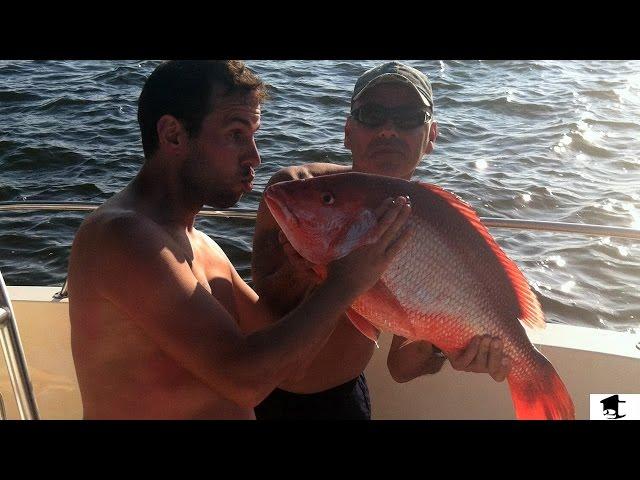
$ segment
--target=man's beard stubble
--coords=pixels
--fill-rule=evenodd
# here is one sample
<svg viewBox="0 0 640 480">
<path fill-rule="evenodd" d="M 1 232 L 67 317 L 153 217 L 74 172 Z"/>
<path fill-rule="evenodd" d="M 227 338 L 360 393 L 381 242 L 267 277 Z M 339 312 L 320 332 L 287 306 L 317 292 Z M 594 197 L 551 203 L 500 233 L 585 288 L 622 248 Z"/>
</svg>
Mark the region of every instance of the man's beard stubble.
<svg viewBox="0 0 640 480">
<path fill-rule="evenodd" d="M 197 174 L 198 172 L 191 173 L 187 167 L 182 172 L 183 185 L 185 186 L 185 191 L 194 202 L 217 209 L 227 209 L 237 204 L 241 197 L 243 192 L 233 191 L 229 185 L 215 180 L 206 183 L 204 179 L 207 178 Z"/>
</svg>

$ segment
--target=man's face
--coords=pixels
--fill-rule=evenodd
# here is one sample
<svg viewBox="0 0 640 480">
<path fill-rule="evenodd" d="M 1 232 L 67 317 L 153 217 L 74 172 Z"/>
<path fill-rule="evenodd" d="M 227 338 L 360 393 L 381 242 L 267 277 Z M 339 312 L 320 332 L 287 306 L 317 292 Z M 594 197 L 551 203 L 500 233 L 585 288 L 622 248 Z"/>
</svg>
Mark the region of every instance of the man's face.
<svg viewBox="0 0 640 480">
<path fill-rule="evenodd" d="M 411 177 L 422 157 L 431 152 L 437 133 L 437 127 L 434 122 L 407 129 L 400 128 L 390 119 L 380 126 L 374 127 L 367 126 L 350 116 L 345 126 L 345 147 L 352 151 L 353 170 L 362 172 L 407 179 Z M 386 108 L 405 110 L 424 109 L 416 92 L 409 86 L 394 83 L 376 85 L 364 93 L 353 105 L 354 109 L 371 104 Z"/>
<path fill-rule="evenodd" d="M 237 203 L 243 194 L 252 191 L 255 173 L 254 169 L 261 163 L 254 136 L 260 125 L 260 104 L 253 94 L 236 95 L 218 98 L 213 111 L 203 119 L 201 130 L 198 135 L 190 140 L 190 153 L 182 171 L 183 181 L 192 191 L 187 193 L 215 208 L 228 208 Z"/>
</svg>

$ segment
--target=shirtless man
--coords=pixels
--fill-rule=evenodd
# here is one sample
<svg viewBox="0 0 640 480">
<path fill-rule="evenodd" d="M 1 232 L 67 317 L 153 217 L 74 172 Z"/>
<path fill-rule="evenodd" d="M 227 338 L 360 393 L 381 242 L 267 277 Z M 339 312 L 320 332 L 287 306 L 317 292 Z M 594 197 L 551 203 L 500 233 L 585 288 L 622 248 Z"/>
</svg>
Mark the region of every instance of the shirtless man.
<svg viewBox="0 0 640 480">
<path fill-rule="evenodd" d="M 255 168 L 261 163 L 253 136 L 260 125 L 260 105 L 265 96 L 265 85 L 239 61 L 176 61 L 162 63 L 147 80 L 140 96 L 138 111 L 145 161 L 135 180 L 85 219 L 76 235 L 69 260 L 69 300 L 72 350 L 86 419 L 254 419 L 254 407 L 285 379 L 296 375 L 298 366 L 317 353 L 332 331 L 341 313 L 357 295 L 372 286 L 407 236 L 398 234 L 411 209 L 403 198 L 386 201 L 378 211 L 380 240 L 355 252 L 330 266 L 328 278 L 300 306 L 279 321 L 270 317 L 256 295 L 240 277 L 216 242 L 194 228 L 195 217 L 204 204 L 228 209 L 252 188 Z M 267 324 L 271 326 L 247 335 L 242 332 Z"/>
<path fill-rule="evenodd" d="M 410 180 L 422 157 L 432 152 L 439 128 L 433 118 L 433 98 L 430 82 L 422 72 L 398 62 L 389 62 L 367 71 L 356 82 L 351 102 L 351 115 L 346 119 L 344 145 L 352 154 L 352 166 L 318 163 L 286 168 L 276 173 L 269 183 L 349 171 L 355 171 L 395 177 Z M 306 419 L 311 418 L 342 419 L 369 419 L 371 414 L 368 390 L 363 372 L 374 352 L 375 344 L 359 332 L 344 314 L 324 347 L 303 373 L 282 383 L 256 410 L 257 419 Z M 263 201 L 259 207 L 253 246 L 252 274 L 256 290 L 277 316 L 291 312 L 315 288 L 319 280 L 310 264 L 301 258 L 286 239 Z M 405 382 L 422 375 L 436 373 L 442 368 L 445 357 L 426 341 L 407 343 L 403 337 L 393 336 L 387 362 L 392 377 L 399 382 Z M 503 381 L 510 369 L 509 359 L 502 354 L 502 345 L 499 339 L 476 337 L 458 357 L 448 359 L 455 370 L 489 373 L 496 381 Z"/>
</svg>

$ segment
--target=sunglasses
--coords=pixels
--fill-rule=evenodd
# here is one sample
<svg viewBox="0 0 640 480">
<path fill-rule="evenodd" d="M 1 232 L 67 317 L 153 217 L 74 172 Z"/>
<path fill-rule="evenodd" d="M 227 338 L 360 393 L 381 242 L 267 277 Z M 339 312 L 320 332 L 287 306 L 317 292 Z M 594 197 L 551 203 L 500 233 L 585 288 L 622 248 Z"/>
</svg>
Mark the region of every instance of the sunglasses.
<svg viewBox="0 0 640 480">
<path fill-rule="evenodd" d="M 413 129 L 426 124 L 431 120 L 432 116 L 429 111 L 421 108 L 409 107 L 401 107 L 389 108 L 373 103 L 369 103 L 355 109 L 351 113 L 352 117 L 360 123 L 369 128 L 375 128 L 384 125 L 390 118 L 397 128 L 403 130 Z"/>
</svg>

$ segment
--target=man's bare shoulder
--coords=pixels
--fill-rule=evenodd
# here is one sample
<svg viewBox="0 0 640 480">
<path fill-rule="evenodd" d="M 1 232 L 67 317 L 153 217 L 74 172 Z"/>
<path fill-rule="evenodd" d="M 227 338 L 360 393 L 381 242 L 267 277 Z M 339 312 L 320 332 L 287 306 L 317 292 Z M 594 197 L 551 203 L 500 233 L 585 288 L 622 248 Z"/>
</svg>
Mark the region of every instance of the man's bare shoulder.
<svg viewBox="0 0 640 480">
<path fill-rule="evenodd" d="M 77 243 L 88 244 L 96 244 L 105 249 L 105 253 L 111 248 L 125 244 L 134 247 L 142 242 L 148 246 L 147 242 L 166 241 L 170 239 L 166 231 L 152 219 L 132 209 L 126 209 L 114 206 L 103 206 L 87 217 L 83 222 L 76 235 Z"/>
<path fill-rule="evenodd" d="M 269 185 L 275 183 L 285 181 L 302 179 L 331 174 L 351 171 L 351 167 L 337 164 L 317 162 L 294 166 L 285 167 L 274 174 L 269 181 Z"/>
<path fill-rule="evenodd" d="M 121 272 L 126 271 L 129 277 L 140 276 L 152 276 L 159 271 L 181 270 L 180 266 L 192 259 L 186 257 L 186 250 L 160 225 L 149 217 L 134 210 L 105 205 L 87 217 L 76 234 L 72 248 L 69 266 L 70 272 L 75 277 L 86 278 L 96 276 L 94 287 L 120 282 Z"/>
<path fill-rule="evenodd" d="M 142 213 L 126 209 L 106 208 L 98 211 L 85 221 L 76 236 L 69 260 L 69 292 L 79 306 L 82 299 L 103 299 L 113 304 L 128 316 L 135 317 L 149 325 L 154 324 L 153 316 L 157 317 L 172 309 L 174 304 L 188 302 L 200 281 L 191 268 L 196 258 L 187 241 L 171 234 L 164 227 Z M 202 285 L 206 284 L 204 277 Z"/>
<path fill-rule="evenodd" d="M 216 260 L 223 260 L 230 265 L 232 265 L 226 254 L 217 242 L 208 235 L 201 231 L 194 228 L 194 235 L 197 237 L 200 244 L 205 246 L 205 253 L 214 254 L 213 257 Z M 208 256 L 211 258 L 211 255 Z"/>
</svg>

